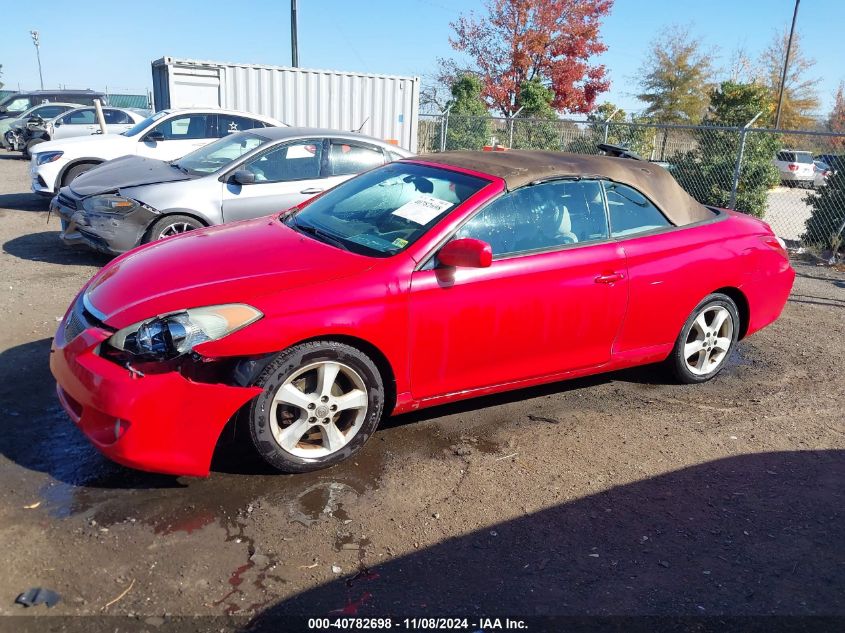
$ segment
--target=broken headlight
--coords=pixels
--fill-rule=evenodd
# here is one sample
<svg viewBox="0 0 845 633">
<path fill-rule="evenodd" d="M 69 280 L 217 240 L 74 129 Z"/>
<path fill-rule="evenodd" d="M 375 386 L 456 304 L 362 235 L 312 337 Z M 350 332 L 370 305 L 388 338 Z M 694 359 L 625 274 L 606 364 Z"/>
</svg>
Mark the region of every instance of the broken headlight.
<svg viewBox="0 0 845 633">
<path fill-rule="evenodd" d="M 155 317 L 119 330 L 108 340 L 108 344 L 115 348 L 143 358 L 159 360 L 167 360 L 190 352 L 195 346 L 208 341 L 217 340 L 260 319 L 264 315 L 258 310 L 246 304 L 229 304 L 189 309 Z"/>
<path fill-rule="evenodd" d="M 83 199 L 83 207 L 85 211 L 95 213 L 127 214 L 142 206 L 137 201 L 114 194 L 106 194 L 102 195 L 96 195 Z"/>
</svg>

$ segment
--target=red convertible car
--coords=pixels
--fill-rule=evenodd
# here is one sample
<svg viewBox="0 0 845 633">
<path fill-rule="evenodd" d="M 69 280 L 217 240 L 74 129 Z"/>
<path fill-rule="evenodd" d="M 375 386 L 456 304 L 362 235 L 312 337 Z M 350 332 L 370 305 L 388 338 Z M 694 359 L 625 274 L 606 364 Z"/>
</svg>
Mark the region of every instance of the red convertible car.
<svg viewBox="0 0 845 633">
<path fill-rule="evenodd" d="M 679 380 L 692 384 L 712 379 L 724 366 L 736 342 L 776 320 L 784 306 L 795 277 L 782 242 L 758 219 L 696 203 L 661 166 L 624 158 L 514 151 L 502 153 L 455 152 L 407 159 L 372 170 L 282 214 L 192 232 L 138 248 L 114 260 L 91 279 L 69 309 L 55 336 L 50 362 L 64 409 L 96 446 L 111 459 L 138 469 L 188 475 L 207 476 L 218 436 L 231 417 L 248 426 L 257 454 L 280 471 L 301 472 L 330 466 L 358 452 L 385 416 L 475 396 L 660 361 L 668 362 Z"/>
</svg>

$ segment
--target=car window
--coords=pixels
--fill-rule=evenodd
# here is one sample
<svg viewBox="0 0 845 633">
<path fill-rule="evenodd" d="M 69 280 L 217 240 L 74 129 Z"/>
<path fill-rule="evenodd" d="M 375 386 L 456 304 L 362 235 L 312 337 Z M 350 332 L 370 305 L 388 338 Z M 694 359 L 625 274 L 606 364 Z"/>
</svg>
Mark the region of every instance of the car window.
<svg viewBox="0 0 845 633">
<path fill-rule="evenodd" d="M 189 173 L 198 174 L 207 174 L 215 172 L 238 158 L 268 142 L 267 138 L 254 133 L 245 133 L 223 137 L 183 157 L 174 163 L 178 167 Z"/>
<path fill-rule="evenodd" d="M 298 141 L 277 147 L 245 163 L 242 168 L 253 173 L 257 182 L 278 182 L 302 180 L 319 178 L 323 143 L 320 139 Z"/>
<path fill-rule="evenodd" d="M 131 124 L 133 121 L 127 113 L 123 111 L 115 109 L 105 108 L 103 113 L 106 124 Z"/>
<path fill-rule="evenodd" d="M 217 117 L 217 137 L 222 137 L 228 134 L 233 134 L 241 131 L 264 127 L 263 123 L 259 121 L 245 117 L 225 114 L 219 114 Z"/>
<path fill-rule="evenodd" d="M 345 141 L 336 140 L 331 142 L 330 147 L 329 164 L 330 174 L 334 176 L 351 175 L 360 173 L 385 163 L 384 155 L 380 149 L 368 147 Z"/>
<path fill-rule="evenodd" d="M 648 199 L 635 189 L 618 183 L 610 182 L 605 182 L 604 187 L 607 200 L 612 237 L 619 237 L 671 226 L 663 214 Z"/>
<path fill-rule="evenodd" d="M 12 100 L 11 102 L 6 105 L 6 110 L 11 113 L 14 112 L 23 112 L 31 107 L 30 102 L 30 98 L 26 97 L 21 97 Z"/>
<path fill-rule="evenodd" d="M 562 180 L 524 187 L 501 196 L 483 209 L 458 231 L 457 238 L 471 237 L 490 243 L 494 256 L 499 257 L 537 250 L 549 249 L 569 244 L 588 243 L 606 239 L 608 230 L 600 182 L 594 181 Z"/>
<path fill-rule="evenodd" d="M 38 116 L 44 119 L 51 119 L 66 111 L 69 108 L 66 106 L 46 105 L 35 108 L 31 113 L 32 116 Z"/>
<path fill-rule="evenodd" d="M 211 115 L 203 114 L 192 114 L 183 116 L 175 116 L 160 123 L 153 129 L 153 131 L 162 133 L 165 140 L 188 140 L 209 138 L 208 133 L 208 120 Z"/>
<path fill-rule="evenodd" d="M 393 255 L 408 247 L 471 196 L 485 186 L 489 181 L 450 170 L 408 163 L 399 162 L 386 165 L 344 182 L 309 202 L 298 212 L 283 220 L 294 229 L 318 239 L 362 254 L 381 257 Z"/>
<path fill-rule="evenodd" d="M 73 125 L 94 124 L 96 121 L 95 113 L 93 109 L 86 109 L 82 110 L 75 110 L 62 117 L 62 123 L 68 125 Z"/>
<path fill-rule="evenodd" d="M 812 154 L 808 152 L 795 152 L 795 162 L 806 164 L 812 164 L 813 160 Z"/>
</svg>

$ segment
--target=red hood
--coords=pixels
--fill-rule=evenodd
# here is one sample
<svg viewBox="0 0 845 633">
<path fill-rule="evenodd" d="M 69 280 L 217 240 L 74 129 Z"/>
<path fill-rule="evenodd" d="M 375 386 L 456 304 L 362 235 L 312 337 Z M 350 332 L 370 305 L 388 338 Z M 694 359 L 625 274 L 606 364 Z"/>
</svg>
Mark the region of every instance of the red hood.
<svg viewBox="0 0 845 633">
<path fill-rule="evenodd" d="M 110 263 L 93 278 L 86 292 L 89 305 L 99 312 L 110 327 L 121 328 L 158 314 L 193 307 L 237 302 L 252 304 L 260 309 L 260 297 L 307 285 L 311 285 L 359 273 L 373 266 L 372 259 L 327 245 L 289 229 L 275 217 L 258 219 L 198 230 L 185 235 L 169 238 L 132 251 Z"/>
</svg>

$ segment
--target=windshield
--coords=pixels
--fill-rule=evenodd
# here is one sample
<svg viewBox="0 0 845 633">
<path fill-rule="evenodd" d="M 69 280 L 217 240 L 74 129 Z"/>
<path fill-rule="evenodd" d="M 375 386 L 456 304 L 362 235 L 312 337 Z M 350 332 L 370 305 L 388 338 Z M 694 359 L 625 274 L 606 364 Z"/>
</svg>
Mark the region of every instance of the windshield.
<svg viewBox="0 0 845 633">
<path fill-rule="evenodd" d="M 21 113 L 31 107 L 30 100 L 28 97 L 19 97 L 15 95 L 10 95 L 0 103 L 0 111 L 13 114 Z"/>
<path fill-rule="evenodd" d="M 188 173 L 199 174 L 209 174 L 218 170 L 247 153 L 264 144 L 269 143 L 269 139 L 250 132 L 244 132 L 222 138 L 203 147 L 191 153 L 172 163 L 177 167 Z"/>
<path fill-rule="evenodd" d="M 159 120 L 168 114 L 168 111 L 164 110 L 157 113 L 145 119 L 129 129 L 121 133 L 123 135 L 129 137 L 135 136 L 139 134 L 149 127 L 155 122 Z"/>
<path fill-rule="evenodd" d="M 283 220 L 288 226 L 322 241 L 362 254 L 381 257 L 393 255 L 407 248 L 465 200 L 488 184 L 487 180 L 444 169 L 399 162 L 373 170 L 333 188 Z"/>
</svg>

